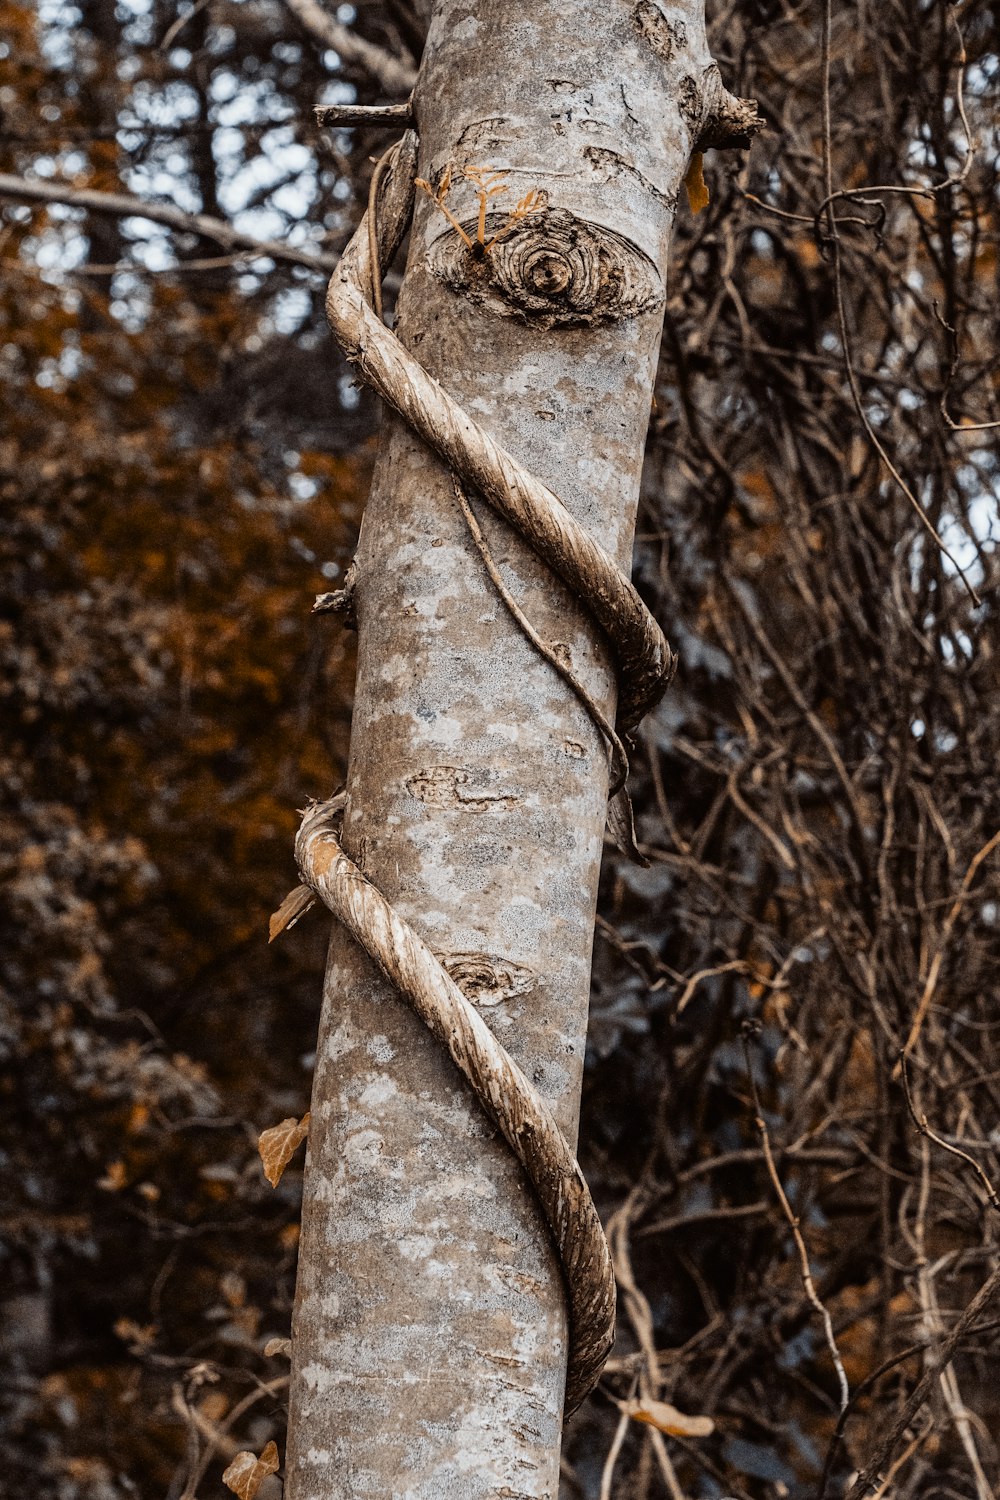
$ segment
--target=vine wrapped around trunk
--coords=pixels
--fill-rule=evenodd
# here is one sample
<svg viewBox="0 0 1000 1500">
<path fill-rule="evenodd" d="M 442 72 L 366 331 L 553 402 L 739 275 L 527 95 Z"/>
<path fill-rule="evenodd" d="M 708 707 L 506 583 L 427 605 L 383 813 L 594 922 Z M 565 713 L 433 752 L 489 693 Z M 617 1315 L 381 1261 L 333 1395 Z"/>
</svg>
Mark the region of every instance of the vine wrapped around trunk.
<svg viewBox="0 0 1000 1500">
<path fill-rule="evenodd" d="M 668 683 L 673 657 L 626 574 L 663 309 L 666 256 L 676 195 L 701 134 L 748 112 L 729 99 L 708 56 L 702 9 L 650 31 L 650 5 L 545 2 L 527 16 L 518 4 L 438 4 L 412 104 L 421 139 L 410 133 L 376 177 L 370 210 L 330 284 L 328 316 L 347 355 L 390 408 L 351 588 L 359 633 L 358 693 L 341 833 L 324 807 L 308 814 L 298 846 L 302 879 L 337 912 L 314 1085 L 295 1319 L 288 1475 L 293 1500 L 351 1496 L 542 1496 L 556 1493 L 561 1419 L 594 1385 L 613 1337 L 614 1287 L 607 1247 L 575 1158 L 594 910 L 609 786 L 615 836 L 630 845 L 622 745 Z M 375 314 L 376 287 L 410 220 L 412 233 L 395 334 Z M 455 1059 L 487 1109 L 457 1075 Z"/>
</svg>

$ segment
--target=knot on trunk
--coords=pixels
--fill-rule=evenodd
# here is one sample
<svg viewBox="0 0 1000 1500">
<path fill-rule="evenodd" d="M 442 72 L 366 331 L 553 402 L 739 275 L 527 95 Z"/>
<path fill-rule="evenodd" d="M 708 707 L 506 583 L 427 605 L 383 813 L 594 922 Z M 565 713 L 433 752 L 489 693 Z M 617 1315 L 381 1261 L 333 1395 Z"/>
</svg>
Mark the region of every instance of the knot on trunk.
<svg viewBox="0 0 1000 1500">
<path fill-rule="evenodd" d="M 480 1008 L 491 1008 L 531 990 L 535 985 L 537 976 L 529 969 L 510 960 L 482 953 L 470 952 L 438 953 L 439 961 L 467 998 Z"/>
<path fill-rule="evenodd" d="M 643 252 L 615 232 L 563 209 L 548 209 L 503 231 L 503 216 L 488 217 L 486 246 L 474 242 L 470 250 L 457 235 L 444 234 L 431 249 L 432 270 L 453 289 L 487 306 L 498 315 L 516 316 L 539 327 L 592 326 L 637 316 L 663 299 L 663 287 L 655 266 Z M 477 226 L 468 225 L 471 240 Z"/>
</svg>

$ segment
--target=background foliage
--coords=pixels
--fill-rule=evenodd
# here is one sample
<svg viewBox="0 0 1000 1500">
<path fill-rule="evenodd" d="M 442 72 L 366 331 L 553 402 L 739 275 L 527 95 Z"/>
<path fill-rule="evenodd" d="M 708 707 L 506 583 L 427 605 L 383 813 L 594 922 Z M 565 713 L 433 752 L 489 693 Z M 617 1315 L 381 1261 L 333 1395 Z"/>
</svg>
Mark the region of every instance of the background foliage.
<svg viewBox="0 0 1000 1500">
<path fill-rule="evenodd" d="M 769 127 L 747 158 L 708 158 L 709 209 L 680 217 L 636 555 L 637 580 L 682 655 L 678 680 L 647 729 L 634 787 L 648 871 L 607 859 L 596 952 L 582 1156 L 612 1235 L 623 1298 L 620 1343 L 600 1391 L 572 1421 L 564 1466 L 565 1496 L 844 1496 L 998 1257 L 988 1183 L 1000 1181 L 998 950 L 997 456 L 998 378 L 997 6 L 984 2 L 719 3 L 712 42 L 729 87 L 759 99 Z M 365 493 L 377 413 L 349 381 L 323 325 L 321 272 L 128 216 L 19 201 L 0 196 L 0 473 L 3 929 L 0 950 L 3 1145 L 0 1492 L 54 1500 L 220 1496 L 223 1459 L 283 1435 L 283 1365 L 264 1345 L 288 1334 L 300 1184 L 293 1167 L 271 1191 L 255 1155 L 258 1130 L 307 1107 L 324 946 L 322 917 L 268 950 L 265 919 L 290 884 L 295 807 L 332 789 L 345 764 L 353 668 L 350 637 L 307 607 L 349 562 Z M 318 257 L 336 254 L 361 214 L 376 134 L 316 130 L 312 104 L 384 97 L 360 63 L 325 46 L 278 0 L 7 1 L 0 49 L 0 172 L 176 205 Z M 962 1336 L 953 1362 L 883 1463 L 892 1496 L 986 1500 L 998 1482 L 997 1299 Z M 420 24 L 403 0 L 337 9 L 337 22 L 397 58 L 419 51 Z M 621 1418 L 612 1398 L 638 1393 L 714 1417 L 712 1438 L 666 1438 Z M 759 1111 L 852 1395 L 846 1417 L 823 1321 L 807 1297 L 792 1229 L 765 1163 Z M 898 1063 L 907 1044 L 911 1115 Z"/>
</svg>

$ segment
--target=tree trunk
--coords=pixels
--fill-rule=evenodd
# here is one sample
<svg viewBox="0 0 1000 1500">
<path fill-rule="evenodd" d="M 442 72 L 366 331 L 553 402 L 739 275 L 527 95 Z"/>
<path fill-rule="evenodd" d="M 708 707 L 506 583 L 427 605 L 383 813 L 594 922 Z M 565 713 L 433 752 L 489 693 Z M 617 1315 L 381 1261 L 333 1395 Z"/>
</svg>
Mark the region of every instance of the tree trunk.
<svg viewBox="0 0 1000 1500">
<path fill-rule="evenodd" d="M 486 238 L 504 225 L 505 209 L 535 191 L 548 201 L 486 252 L 471 252 L 428 193 L 418 193 L 397 325 L 401 341 L 471 416 L 550 489 L 627 572 L 661 325 L 670 224 L 690 153 L 699 138 L 723 144 L 731 106 L 707 51 L 702 0 L 661 10 L 649 0 L 438 0 L 415 94 L 420 177 L 437 186 L 452 164 L 446 207 L 475 241 L 479 201 L 465 167 L 505 172 L 509 193 L 490 199 Z M 290 1500 L 556 1496 L 567 1338 L 563 1280 L 534 1196 L 522 1170 L 444 1051 L 344 930 L 333 931 L 314 1087 L 295 1316 L 287 1469 Z M 397 416 L 387 422 L 358 554 L 359 667 L 343 838 L 344 849 L 431 947 L 541 1093 L 572 1143 L 577 1133 L 594 917 L 609 782 L 606 746 L 580 701 L 514 622 L 476 550 L 449 471 Z M 613 718 L 615 661 L 589 612 L 511 528 L 473 494 L 469 495 L 504 583 L 536 629 Z"/>
</svg>

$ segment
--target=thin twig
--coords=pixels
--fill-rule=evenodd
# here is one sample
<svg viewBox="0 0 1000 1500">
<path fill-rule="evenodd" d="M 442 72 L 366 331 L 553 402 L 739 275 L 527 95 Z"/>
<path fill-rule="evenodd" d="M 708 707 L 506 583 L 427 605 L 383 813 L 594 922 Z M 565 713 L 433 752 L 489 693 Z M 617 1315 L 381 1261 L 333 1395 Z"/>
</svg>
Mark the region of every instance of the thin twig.
<svg viewBox="0 0 1000 1500">
<path fill-rule="evenodd" d="M 236 229 L 225 221 L 207 215 L 187 213 L 171 205 L 152 202 L 136 197 L 90 189 L 79 189 L 58 181 L 35 181 L 9 174 L 0 174 L 0 196 L 26 202 L 39 202 L 77 207 L 119 218 L 138 218 L 161 224 L 178 232 L 192 234 L 215 241 L 225 250 L 246 249 L 258 256 L 304 266 L 312 270 L 328 273 L 339 264 L 339 257 L 331 254 L 303 251 L 274 240 L 264 240 Z"/>
<path fill-rule="evenodd" d="M 1000 844 L 1000 829 L 973 856 L 967 868 L 958 893 L 945 919 L 917 1008 L 903 1051 L 907 1057 L 912 1052 L 917 1043 L 936 988 L 941 966 L 956 922 L 970 891 L 973 880 L 981 865 Z"/>
<path fill-rule="evenodd" d="M 964 1161 L 971 1167 L 983 1186 L 990 1207 L 1000 1214 L 1000 1197 L 983 1168 L 973 1157 L 959 1147 L 949 1142 L 932 1130 L 928 1123 L 926 1114 L 922 1112 L 918 1114 L 913 1097 L 908 1074 L 906 1049 L 901 1049 L 899 1056 L 899 1064 L 909 1112 L 915 1126 L 919 1133 L 949 1153 Z"/>
<path fill-rule="evenodd" d="M 234 1405 L 221 1423 L 209 1423 L 196 1408 L 191 1408 L 184 1399 L 179 1387 L 175 1388 L 174 1401 L 175 1409 L 206 1438 L 206 1447 L 200 1458 L 190 1466 L 188 1478 L 181 1500 L 196 1500 L 198 1488 L 216 1454 L 220 1452 L 231 1458 L 240 1446 L 229 1437 L 231 1430 L 251 1408 L 263 1399 L 277 1395 L 290 1385 L 290 1377 L 285 1375 L 259 1385 Z"/>
<path fill-rule="evenodd" d="M 321 48 L 334 51 L 345 64 L 359 66 L 380 84 L 391 95 L 409 95 L 416 80 L 416 70 L 409 56 L 401 58 L 362 37 L 330 16 L 316 0 L 285 0 L 286 5 L 304 29 Z"/>
<path fill-rule="evenodd" d="M 629 1424 L 629 1418 L 627 1412 L 623 1411 L 620 1416 L 614 1437 L 607 1453 L 601 1476 L 600 1500 L 611 1500 L 614 1472 L 627 1432 Z"/>
<path fill-rule="evenodd" d="M 945 543 L 922 505 L 892 460 L 874 429 L 865 409 L 852 358 L 843 285 L 841 244 L 832 202 L 839 196 L 832 187 L 832 158 L 830 88 L 830 59 L 832 12 L 832 0 L 824 0 L 821 65 L 822 83 L 823 151 L 825 199 L 817 213 L 817 220 L 825 210 L 827 222 L 827 242 L 831 247 L 835 296 L 844 367 L 855 411 L 873 448 L 942 554 L 952 563 L 973 604 L 978 607 L 981 601 L 977 591 Z M 925 192 L 931 189 L 898 188 L 903 193 Z"/>
<path fill-rule="evenodd" d="M 611 749 L 611 782 L 608 796 L 613 796 L 622 788 L 628 775 L 629 765 L 626 751 L 613 726 L 573 672 L 558 656 L 553 648 L 541 638 L 515 600 L 503 580 L 478 521 L 458 479 L 453 474 L 453 486 L 474 543 L 489 576 L 504 604 L 534 648 L 572 690 Z"/>
<path fill-rule="evenodd" d="M 829 1445 L 816 1500 L 826 1500 L 830 1477 L 847 1422 L 857 1409 L 859 1401 L 875 1387 L 882 1378 L 903 1363 L 932 1348 L 934 1339 L 924 1338 L 907 1346 L 885 1360 L 859 1382 L 854 1388 L 849 1405 L 840 1415 Z M 977 1335 L 994 1331 L 1000 1326 L 1000 1322 L 993 1320 L 978 1325 L 971 1333 Z"/>
<path fill-rule="evenodd" d="M 934 314 L 938 322 L 951 338 L 951 359 L 939 402 L 940 411 L 947 426 L 953 431 L 961 433 L 972 433 L 1000 428 L 1000 420 L 981 422 L 964 421 L 955 422 L 948 409 L 948 393 L 960 361 L 960 355 L 957 330 L 952 324 L 948 323 L 940 311 L 936 298 L 932 304 Z"/>
<path fill-rule="evenodd" d="M 763 1113 L 753 1069 L 753 1062 L 749 1046 L 748 1027 L 745 1026 L 742 1038 L 748 1078 L 755 1110 L 755 1120 L 768 1173 L 796 1245 L 800 1263 L 801 1280 L 807 1299 L 822 1321 L 827 1344 L 837 1376 L 840 1390 L 840 1411 L 845 1412 L 850 1400 L 849 1384 L 836 1341 L 830 1314 L 818 1295 L 812 1276 L 807 1248 L 801 1232 L 800 1223 L 791 1206 L 781 1181 L 772 1151 L 769 1133 Z"/>
<path fill-rule="evenodd" d="M 160 43 L 160 50 L 168 51 L 177 37 L 193 18 L 203 10 L 210 0 L 195 0 L 195 3 L 190 10 L 178 16 L 165 33 Z"/>
<path fill-rule="evenodd" d="M 846 1500 L 862 1500 L 871 1488 L 879 1482 L 884 1465 L 889 1461 L 896 1447 L 927 1398 L 934 1382 L 941 1372 L 949 1363 L 966 1333 L 1000 1288 L 1000 1264 L 997 1264 L 976 1295 L 968 1305 L 950 1333 L 937 1349 L 924 1374 L 918 1383 L 889 1432 L 880 1444 L 875 1454 L 848 1492 Z"/>
</svg>

